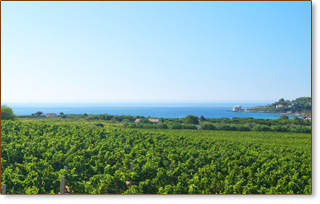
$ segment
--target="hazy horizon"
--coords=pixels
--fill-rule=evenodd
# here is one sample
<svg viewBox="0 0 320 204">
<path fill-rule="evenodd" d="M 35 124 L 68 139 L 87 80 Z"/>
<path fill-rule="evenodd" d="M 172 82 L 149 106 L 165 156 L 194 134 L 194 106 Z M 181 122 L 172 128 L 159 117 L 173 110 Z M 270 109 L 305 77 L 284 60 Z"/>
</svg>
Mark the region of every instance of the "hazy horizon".
<svg viewBox="0 0 320 204">
<path fill-rule="evenodd" d="M 104 101 L 98 100 L 94 101 L 90 100 L 79 100 L 75 101 L 61 100 L 57 101 L 53 100 L 39 101 L 33 101 L 13 100 L 9 100 L 1 101 L 1 104 L 11 103 L 12 104 L 25 103 L 25 104 L 29 103 L 34 104 L 101 104 L 124 103 L 122 104 L 131 103 L 137 103 L 141 104 L 146 103 L 225 103 L 242 102 L 255 103 L 255 102 L 259 103 L 268 102 L 273 102 L 271 103 L 278 101 L 279 99 L 277 100 L 114 100 Z M 285 99 L 288 100 L 293 100 L 291 99 Z"/>
</svg>

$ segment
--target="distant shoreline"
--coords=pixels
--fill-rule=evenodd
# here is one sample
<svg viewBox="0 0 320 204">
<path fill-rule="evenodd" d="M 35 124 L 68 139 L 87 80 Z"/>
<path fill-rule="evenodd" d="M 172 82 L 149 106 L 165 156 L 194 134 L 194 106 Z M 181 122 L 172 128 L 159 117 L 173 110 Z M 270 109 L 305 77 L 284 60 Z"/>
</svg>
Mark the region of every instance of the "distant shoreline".
<svg viewBox="0 0 320 204">
<path fill-rule="evenodd" d="M 297 112 L 288 111 L 286 112 L 268 111 L 256 110 L 252 110 L 250 109 L 258 108 L 260 107 L 253 107 L 251 108 L 245 109 L 237 111 L 229 111 L 232 112 L 244 112 L 249 113 L 247 112 L 254 113 L 272 113 L 276 114 L 287 115 L 291 117 L 297 116 L 304 117 L 311 117 L 310 114 L 308 114 Z"/>
<path fill-rule="evenodd" d="M 229 111 L 232 112 L 244 112 L 249 113 L 247 112 L 254 113 L 272 113 L 276 114 L 287 115 L 291 117 L 297 116 L 304 117 L 309 117 L 308 114 L 300 113 L 287 112 L 283 113 L 284 112 L 268 111 L 261 111 L 246 109 L 238 111 Z"/>
</svg>

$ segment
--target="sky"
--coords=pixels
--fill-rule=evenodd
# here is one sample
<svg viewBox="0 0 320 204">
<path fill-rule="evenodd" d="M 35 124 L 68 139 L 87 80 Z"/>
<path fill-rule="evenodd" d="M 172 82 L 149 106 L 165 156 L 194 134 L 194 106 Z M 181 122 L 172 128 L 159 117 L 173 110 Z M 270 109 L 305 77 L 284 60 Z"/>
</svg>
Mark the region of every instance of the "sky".
<svg viewBox="0 0 320 204">
<path fill-rule="evenodd" d="M 298 97 L 311 96 L 311 2 L 230 2 L 1 2 L 1 102 L 106 102 L 193 101 L 272 101 L 282 98 L 293 100 Z"/>
</svg>

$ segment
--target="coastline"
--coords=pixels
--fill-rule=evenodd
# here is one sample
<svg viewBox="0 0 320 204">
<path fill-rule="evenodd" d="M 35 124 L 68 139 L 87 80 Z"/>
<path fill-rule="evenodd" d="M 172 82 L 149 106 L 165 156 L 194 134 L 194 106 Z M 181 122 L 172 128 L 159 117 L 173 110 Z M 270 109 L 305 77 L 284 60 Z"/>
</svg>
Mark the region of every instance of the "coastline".
<svg viewBox="0 0 320 204">
<path fill-rule="evenodd" d="M 311 114 L 307 114 L 298 112 L 294 112 L 290 111 L 284 112 L 268 111 L 256 110 L 252 110 L 249 108 L 250 109 L 246 109 L 237 111 L 229 111 L 232 112 L 244 112 L 261 113 L 274 113 L 284 115 L 288 115 L 290 117 L 298 116 L 299 117 L 311 117 Z M 254 107 L 252 108 L 257 108 L 255 107 Z"/>
</svg>

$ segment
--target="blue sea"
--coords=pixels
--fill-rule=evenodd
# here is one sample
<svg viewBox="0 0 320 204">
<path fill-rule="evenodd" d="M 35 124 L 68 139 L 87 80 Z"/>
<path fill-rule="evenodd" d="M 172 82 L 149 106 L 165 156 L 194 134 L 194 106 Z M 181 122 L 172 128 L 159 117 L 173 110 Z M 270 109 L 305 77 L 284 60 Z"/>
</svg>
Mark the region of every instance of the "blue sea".
<svg viewBox="0 0 320 204">
<path fill-rule="evenodd" d="M 271 104 L 266 102 L 260 102 L 258 103 L 254 102 L 238 103 L 234 102 L 220 103 L 211 102 L 213 103 L 205 102 L 207 103 L 5 103 L 10 107 L 11 107 L 16 115 L 30 115 L 38 111 L 42 111 L 44 113 L 54 113 L 58 114 L 62 112 L 65 114 L 98 114 L 121 115 L 144 116 L 172 118 L 180 118 L 185 117 L 188 115 L 203 116 L 206 118 L 232 118 L 236 117 L 243 118 L 250 117 L 262 119 L 276 119 L 282 116 L 280 114 L 270 113 L 258 113 L 236 112 L 231 112 L 234 105 L 242 105 L 243 110 L 244 109 L 256 106 Z"/>
</svg>

